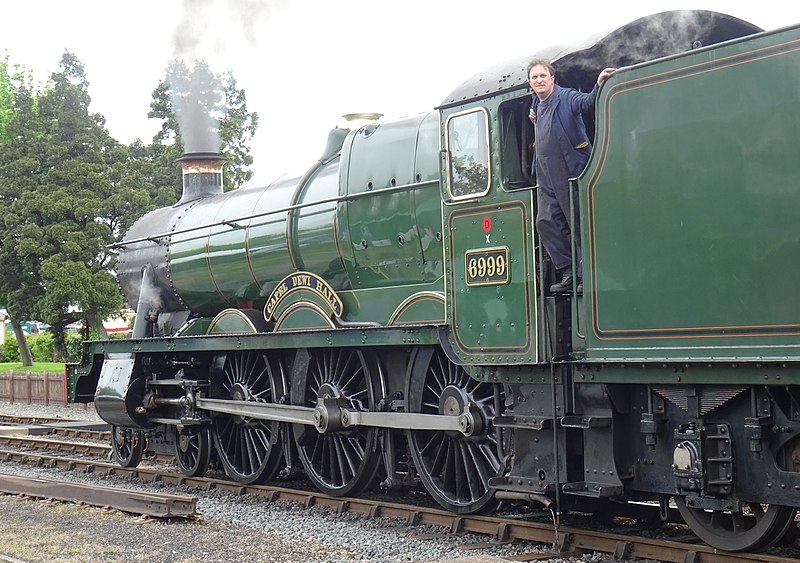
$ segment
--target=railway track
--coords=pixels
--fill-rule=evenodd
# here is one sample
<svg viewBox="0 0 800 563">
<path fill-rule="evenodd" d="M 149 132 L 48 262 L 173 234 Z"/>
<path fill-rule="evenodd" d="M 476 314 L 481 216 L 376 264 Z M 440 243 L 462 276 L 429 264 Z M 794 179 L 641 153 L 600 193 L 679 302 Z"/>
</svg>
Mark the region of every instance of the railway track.
<svg viewBox="0 0 800 563">
<path fill-rule="evenodd" d="M 73 502 L 85 505 L 116 509 L 131 513 L 161 518 L 170 517 L 192 517 L 196 515 L 197 497 L 151 492 L 134 491 L 112 487 L 87 486 L 67 481 L 60 481 L 16 476 L 0 473 L 0 493 L 51 500 Z"/>
<path fill-rule="evenodd" d="M 57 417 L 31 416 L 11 414 L 0 414 L 0 425 L 9 424 L 33 425 L 38 424 L 81 423 L 86 423 L 86 420 L 61 418 Z M 99 422 L 99 424 L 104 424 L 106 423 Z"/>
<path fill-rule="evenodd" d="M 410 526 L 421 524 L 433 525 L 453 533 L 470 533 L 484 535 L 492 542 L 507 542 L 522 541 L 553 546 L 550 551 L 510 557 L 514 560 L 527 561 L 593 552 L 608 554 L 619 560 L 642 559 L 685 563 L 752 562 L 797 563 L 797 559 L 778 555 L 727 553 L 702 545 L 671 540 L 652 539 L 639 536 L 566 527 L 555 528 L 552 523 L 534 522 L 506 517 L 457 515 L 437 509 L 376 500 L 334 497 L 314 492 L 267 485 L 244 485 L 222 479 L 189 477 L 156 467 L 125 468 L 98 460 L 58 456 L 43 453 L 13 449 L 0 449 L 0 461 L 32 464 L 37 466 L 117 477 L 121 480 L 139 480 L 145 483 L 159 482 L 177 486 L 184 486 L 199 491 L 219 490 L 238 495 L 252 495 L 268 502 L 285 501 L 299 503 L 307 507 L 318 506 L 326 507 L 339 515 L 347 512 L 361 514 L 369 518 L 385 517 L 402 519 Z M 13 443 L 24 444 L 25 440 L 1 442 L 6 447 Z"/>
<path fill-rule="evenodd" d="M 88 441 L 76 442 L 29 436 L 6 436 L 0 435 L 0 447 L 5 445 L 21 449 L 23 448 L 38 451 L 46 451 L 97 457 L 109 460 L 112 449 L 110 445 Z M 174 455 L 157 452 L 149 455 L 147 459 L 154 462 L 170 463 L 174 461 Z M 102 439 L 103 437 L 85 436 L 86 432 L 74 431 L 78 437 L 86 439 Z M 104 437 L 108 441 L 110 435 Z"/>
</svg>

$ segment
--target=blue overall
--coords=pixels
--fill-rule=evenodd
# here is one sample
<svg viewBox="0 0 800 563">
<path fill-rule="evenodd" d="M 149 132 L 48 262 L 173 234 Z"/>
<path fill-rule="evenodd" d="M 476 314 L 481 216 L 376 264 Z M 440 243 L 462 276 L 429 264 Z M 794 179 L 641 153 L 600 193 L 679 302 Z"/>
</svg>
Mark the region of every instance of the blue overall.
<svg viewBox="0 0 800 563">
<path fill-rule="evenodd" d="M 555 85 L 553 94 L 543 102 L 533 95 L 533 108 L 536 115 L 535 124 L 535 152 L 533 163 L 538 185 L 536 227 L 542 242 L 555 268 L 560 272 L 571 271 L 570 231 L 574 232 L 577 245 L 576 255 L 577 277 L 582 277 L 582 260 L 579 217 L 577 208 L 578 202 L 575 197 L 573 217 L 570 217 L 569 180 L 579 175 L 587 163 L 591 149 L 582 114 L 594 108 L 597 86 L 589 93 L 583 93 Z"/>
</svg>

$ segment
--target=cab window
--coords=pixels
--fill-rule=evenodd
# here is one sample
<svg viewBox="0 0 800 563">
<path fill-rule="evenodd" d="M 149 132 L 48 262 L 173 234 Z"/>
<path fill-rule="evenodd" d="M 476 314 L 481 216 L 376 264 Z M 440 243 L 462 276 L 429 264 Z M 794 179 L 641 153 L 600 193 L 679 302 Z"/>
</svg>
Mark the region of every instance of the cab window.
<svg viewBox="0 0 800 563">
<path fill-rule="evenodd" d="M 480 196 L 489 192 L 489 160 L 488 115 L 485 109 L 478 108 L 450 115 L 446 123 L 447 162 L 447 184 L 450 197 L 455 200 Z"/>
</svg>

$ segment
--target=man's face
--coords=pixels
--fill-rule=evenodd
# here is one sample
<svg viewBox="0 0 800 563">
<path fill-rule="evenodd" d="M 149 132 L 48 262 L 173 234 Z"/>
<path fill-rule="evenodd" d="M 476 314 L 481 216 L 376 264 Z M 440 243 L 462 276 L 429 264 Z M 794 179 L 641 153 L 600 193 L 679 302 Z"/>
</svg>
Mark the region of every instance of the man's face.
<svg viewBox="0 0 800 563">
<path fill-rule="evenodd" d="M 536 96 L 543 100 L 550 96 L 554 89 L 555 78 L 544 65 L 536 65 L 531 68 L 529 75 L 529 83 Z"/>
</svg>

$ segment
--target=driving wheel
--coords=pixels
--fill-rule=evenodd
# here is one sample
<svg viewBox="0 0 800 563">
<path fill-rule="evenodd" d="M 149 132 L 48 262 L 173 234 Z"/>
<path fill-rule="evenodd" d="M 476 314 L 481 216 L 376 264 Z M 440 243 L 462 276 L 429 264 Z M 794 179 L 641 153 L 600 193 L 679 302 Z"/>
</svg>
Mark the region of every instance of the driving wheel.
<svg viewBox="0 0 800 563">
<path fill-rule="evenodd" d="M 243 484 L 264 483 L 278 471 L 283 457 L 280 436 L 280 422 L 257 419 L 234 414 L 213 413 L 211 429 L 215 447 L 227 475 Z M 284 394 L 285 380 L 282 365 L 279 361 L 270 359 L 264 353 L 247 351 L 235 351 L 217 356 L 212 367 L 212 397 L 227 400 L 257 403 L 277 403 Z"/>
</svg>

